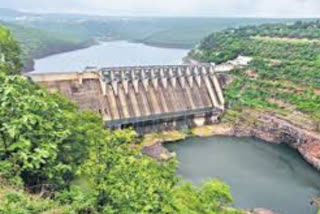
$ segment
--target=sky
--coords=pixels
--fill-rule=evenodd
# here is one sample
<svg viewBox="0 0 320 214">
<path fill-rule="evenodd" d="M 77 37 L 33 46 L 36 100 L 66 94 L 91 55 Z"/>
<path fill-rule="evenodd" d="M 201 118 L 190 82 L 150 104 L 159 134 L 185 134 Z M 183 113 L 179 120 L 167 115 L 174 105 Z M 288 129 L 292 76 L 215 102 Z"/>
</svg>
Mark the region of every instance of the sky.
<svg viewBox="0 0 320 214">
<path fill-rule="evenodd" d="M 103 15 L 136 16 L 221 16 L 244 17 L 320 17 L 320 0 L 0 0 L 0 8 L 9 8 L 37 12 L 47 12 L 80 13 Z"/>
</svg>

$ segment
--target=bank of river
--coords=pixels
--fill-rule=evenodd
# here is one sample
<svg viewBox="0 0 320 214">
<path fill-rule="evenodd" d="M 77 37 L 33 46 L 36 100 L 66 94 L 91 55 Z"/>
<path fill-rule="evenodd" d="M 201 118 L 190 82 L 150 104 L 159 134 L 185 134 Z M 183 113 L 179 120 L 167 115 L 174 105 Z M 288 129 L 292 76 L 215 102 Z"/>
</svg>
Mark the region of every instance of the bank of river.
<svg viewBox="0 0 320 214">
<path fill-rule="evenodd" d="M 165 146 L 170 150 L 176 152 L 179 163 L 179 168 L 177 173 L 185 179 L 197 184 L 199 184 L 208 179 L 218 178 L 230 185 L 235 201 L 235 206 L 241 208 L 265 207 L 283 214 L 317 214 L 317 207 L 309 205 L 312 199 L 318 195 L 320 188 L 320 173 L 309 165 L 297 152 L 286 145 L 279 145 L 267 143 L 263 141 L 250 138 L 220 137 L 211 137 L 209 138 L 192 138 L 176 143 L 166 144 Z"/>
<path fill-rule="evenodd" d="M 141 43 L 132 43 L 125 41 L 111 41 L 109 42 L 104 42 L 94 46 L 87 48 L 64 53 L 58 54 L 35 60 L 34 72 L 65 72 L 80 71 L 89 66 L 105 67 L 108 66 L 153 65 L 178 64 L 182 64 L 182 59 L 188 54 L 188 49 L 169 48 L 149 46 Z"/>
</svg>

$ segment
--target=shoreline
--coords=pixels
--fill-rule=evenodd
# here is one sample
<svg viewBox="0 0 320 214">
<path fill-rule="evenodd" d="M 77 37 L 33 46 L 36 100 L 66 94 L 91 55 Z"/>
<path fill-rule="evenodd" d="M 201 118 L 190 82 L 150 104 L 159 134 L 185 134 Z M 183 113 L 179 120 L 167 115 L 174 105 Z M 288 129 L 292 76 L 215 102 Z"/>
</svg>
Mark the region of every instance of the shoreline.
<svg viewBox="0 0 320 214">
<path fill-rule="evenodd" d="M 61 50 L 55 50 L 51 52 L 45 53 L 42 54 L 33 58 L 29 59 L 25 62 L 24 69 L 23 67 L 22 73 L 28 73 L 34 71 L 35 60 L 43 59 L 44 58 L 55 55 L 65 53 L 71 52 L 73 51 L 80 50 L 95 46 L 99 44 L 99 42 L 95 40 L 93 41 L 89 41 L 75 46 L 69 47 L 65 49 Z"/>
<path fill-rule="evenodd" d="M 173 156 L 162 144 L 177 142 L 184 140 L 190 137 L 201 137 L 199 138 L 208 137 L 222 136 L 239 137 L 246 137 L 259 139 L 265 141 L 266 143 L 279 144 L 285 144 L 299 152 L 302 158 L 317 170 L 320 171 L 320 136 L 318 133 L 303 129 L 296 126 L 285 120 L 273 115 L 264 114 L 259 116 L 255 124 L 251 124 L 231 122 L 223 122 L 206 126 L 193 128 L 190 135 L 180 132 L 180 136 L 176 133 L 174 134 L 175 138 L 170 138 L 170 132 L 165 133 L 164 137 L 160 134 L 153 134 L 153 139 L 147 134 L 142 144 L 143 150 L 148 155 L 159 160 L 165 160 L 169 159 Z"/>
<path fill-rule="evenodd" d="M 125 40 L 131 43 L 137 43 L 146 45 L 152 47 L 164 48 L 175 49 L 189 50 L 195 47 L 195 45 L 191 44 L 182 44 L 174 43 L 156 42 L 150 42 L 142 40 Z"/>
<path fill-rule="evenodd" d="M 142 145 L 141 145 L 143 153 L 159 161 L 166 161 L 176 156 L 175 152 L 171 153 L 163 144 L 176 143 L 184 143 L 182 141 L 192 137 L 205 138 L 219 136 L 223 136 L 240 138 L 244 137 L 249 138 L 254 138 L 265 141 L 265 143 L 276 144 L 286 144 L 297 151 L 306 162 L 312 166 L 318 171 L 320 171 L 320 135 L 309 130 L 303 129 L 293 125 L 289 122 L 276 116 L 269 114 L 263 114 L 256 118 L 257 122 L 258 123 L 252 124 L 230 121 L 226 121 L 215 124 L 192 128 L 191 132 L 175 131 L 171 131 L 160 133 L 155 133 L 147 134 L 143 139 Z M 261 208 L 256 208 L 254 209 L 250 209 L 244 210 L 244 213 L 249 214 L 277 214 L 269 209 Z M 315 150 L 319 152 L 314 152 Z"/>
<path fill-rule="evenodd" d="M 27 73 L 32 72 L 34 71 L 35 61 L 41 59 L 59 54 L 61 54 L 71 52 L 88 48 L 93 47 L 100 44 L 102 42 L 122 41 L 126 41 L 129 43 L 134 43 L 143 44 L 147 46 L 160 48 L 177 49 L 189 50 L 194 46 L 188 45 L 189 48 L 183 45 L 175 44 L 155 43 L 151 43 L 145 42 L 141 40 L 123 40 L 113 39 L 109 39 L 107 40 L 98 40 L 88 41 L 84 43 L 67 48 L 63 50 L 57 50 L 47 53 L 42 54 L 33 58 L 29 59 L 24 63 L 24 67 L 23 68 L 22 73 Z M 183 61 L 184 63 L 184 59 L 182 59 Z"/>
</svg>

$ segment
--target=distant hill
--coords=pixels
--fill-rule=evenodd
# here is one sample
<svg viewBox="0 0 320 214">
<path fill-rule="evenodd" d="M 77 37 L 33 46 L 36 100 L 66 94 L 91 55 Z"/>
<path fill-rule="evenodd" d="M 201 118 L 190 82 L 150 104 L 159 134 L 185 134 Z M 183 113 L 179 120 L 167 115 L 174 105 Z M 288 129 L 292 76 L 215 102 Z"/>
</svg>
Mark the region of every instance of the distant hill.
<svg viewBox="0 0 320 214">
<path fill-rule="evenodd" d="M 1 20 L 12 21 L 20 19 L 18 18 L 27 17 L 31 17 L 35 16 L 35 15 L 23 12 L 18 11 L 16 10 L 4 8 L 0 8 L 0 18 Z"/>
<path fill-rule="evenodd" d="M 201 40 L 210 33 L 233 27 L 237 27 L 247 25 L 259 25 L 265 23 L 292 22 L 296 20 L 288 19 L 269 19 L 247 18 L 179 18 L 133 17 L 121 17 L 93 16 L 78 14 L 38 14 L 22 12 L 14 10 L 1 8 L 0 11 L 0 21 L 4 22 L 4 25 L 13 31 L 14 35 L 22 44 L 25 51 L 25 55 L 24 60 L 26 65 L 26 70 L 32 70 L 32 59 L 39 58 L 53 54 L 72 50 L 85 47 L 92 45 L 97 38 L 100 40 L 124 40 L 144 43 L 150 45 L 168 47 L 185 48 L 189 49 L 200 43 Z"/>
<path fill-rule="evenodd" d="M 15 38 L 20 42 L 23 49 L 23 61 L 25 65 L 25 71 L 33 70 L 33 60 L 54 54 L 91 46 L 96 41 L 89 36 L 76 36 L 72 35 L 66 31 L 65 33 L 59 32 L 52 32 L 48 31 L 38 28 L 28 26 L 24 26 L 7 22 L 1 23 L 6 27 L 11 30 Z"/>
<path fill-rule="evenodd" d="M 20 16 L 27 15 L 26 13 L 11 9 L 5 8 L 0 8 L 0 17 L 15 17 Z"/>
</svg>

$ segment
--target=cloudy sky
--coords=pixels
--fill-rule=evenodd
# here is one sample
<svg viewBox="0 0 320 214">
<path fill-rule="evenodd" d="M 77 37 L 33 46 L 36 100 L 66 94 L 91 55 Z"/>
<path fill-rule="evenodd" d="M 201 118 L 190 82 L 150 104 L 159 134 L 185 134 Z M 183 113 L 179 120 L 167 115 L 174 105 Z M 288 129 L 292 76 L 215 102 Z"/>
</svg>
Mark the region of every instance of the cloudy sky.
<svg viewBox="0 0 320 214">
<path fill-rule="evenodd" d="M 220 16 L 271 17 L 320 17 L 320 0 L 0 0 L 0 7 L 40 12 L 67 12 L 95 14 L 110 15 L 154 16 Z"/>
</svg>

